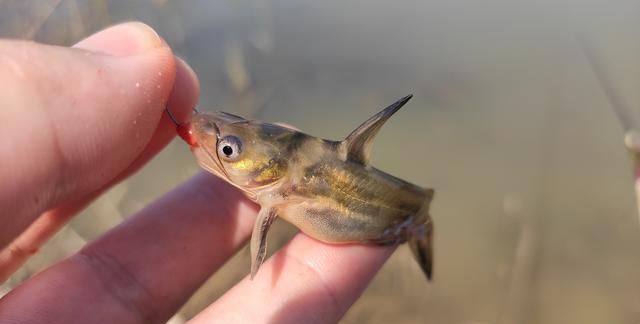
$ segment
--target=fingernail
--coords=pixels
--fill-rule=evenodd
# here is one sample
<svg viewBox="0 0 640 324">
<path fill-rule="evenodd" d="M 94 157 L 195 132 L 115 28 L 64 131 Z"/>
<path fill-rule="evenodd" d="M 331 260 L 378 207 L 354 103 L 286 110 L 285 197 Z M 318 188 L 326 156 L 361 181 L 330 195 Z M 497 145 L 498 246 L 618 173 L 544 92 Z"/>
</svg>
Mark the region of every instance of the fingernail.
<svg viewBox="0 0 640 324">
<path fill-rule="evenodd" d="M 199 89 L 199 80 L 195 72 L 186 61 L 181 58 L 182 57 L 175 56 L 177 65 L 177 79 L 181 79 L 183 78 L 188 79 L 190 84 L 194 84 L 195 88 Z"/>
<path fill-rule="evenodd" d="M 199 97 L 199 81 L 197 76 L 193 69 L 182 59 L 176 56 L 176 75 L 173 89 L 167 103 L 167 108 L 171 110 L 172 114 L 177 118 L 179 122 L 185 122 L 189 120 L 192 110 L 196 105 Z"/>
<path fill-rule="evenodd" d="M 142 53 L 155 48 L 166 46 L 161 37 L 149 26 L 140 22 L 128 22 L 107 28 L 92 35 L 77 43 L 73 47 L 115 56 L 128 56 Z"/>
</svg>

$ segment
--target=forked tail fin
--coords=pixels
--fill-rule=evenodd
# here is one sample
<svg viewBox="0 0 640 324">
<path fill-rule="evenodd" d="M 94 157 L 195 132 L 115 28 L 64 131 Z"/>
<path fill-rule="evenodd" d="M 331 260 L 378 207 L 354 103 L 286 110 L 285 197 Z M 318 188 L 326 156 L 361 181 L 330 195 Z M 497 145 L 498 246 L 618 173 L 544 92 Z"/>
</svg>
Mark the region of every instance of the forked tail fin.
<svg viewBox="0 0 640 324">
<path fill-rule="evenodd" d="M 418 218 L 425 220 L 423 225 L 417 228 L 409 239 L 408 242 L 414 257 L 418 263 L 428 280 L 432 280 L 433 258 L 433 230 L 434 232 L 433 222 L 430 216 L 429 211 L 430 204 L 433 197 L 433 190 L 430 189 L 421 208 L 418 213 Z"/>
</svg>

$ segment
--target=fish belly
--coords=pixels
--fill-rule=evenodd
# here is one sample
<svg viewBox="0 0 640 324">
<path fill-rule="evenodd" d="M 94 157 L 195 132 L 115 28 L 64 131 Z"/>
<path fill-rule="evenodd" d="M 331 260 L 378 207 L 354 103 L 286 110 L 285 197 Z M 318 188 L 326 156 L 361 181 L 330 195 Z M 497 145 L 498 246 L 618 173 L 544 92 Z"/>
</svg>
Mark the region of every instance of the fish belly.
<svg viewBox="0 0 640 324">
<path fill-rule="evenodd" d="M 366 214 L 343 207 L 321 202 L 307 201 L 285 207 L 278 215 L 297 227 L 306 234 L 318 240 L 330 243 L 340 243 L 371 242 L 383 244 L 401 243 L 405 241 L 414 219 L 413 215 L 409 215 L 397 213 L 392 213 L 382 210 L 376 212 L 370 209 Z"/>
</svg>

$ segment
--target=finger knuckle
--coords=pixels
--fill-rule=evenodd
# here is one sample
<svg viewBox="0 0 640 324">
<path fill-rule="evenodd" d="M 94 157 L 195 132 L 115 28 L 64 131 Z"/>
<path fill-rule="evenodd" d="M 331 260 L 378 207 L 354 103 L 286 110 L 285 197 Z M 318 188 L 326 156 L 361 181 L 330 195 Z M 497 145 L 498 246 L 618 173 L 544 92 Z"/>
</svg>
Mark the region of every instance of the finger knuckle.
<svg viewBox="0 0 640 324">
<path fill-rule="evenodd" d="M 92 272 L 100 282 L 104 291 L 105 295 L 112 299 L 115 304 L 119 304 L 121 307 L 140 319 L 144 323 L 151 323 L 158 322 L 157 313 L 154 311 L 155 297 L 147 286 L 141 282 L 139 277 L 135 274 L 117 258 L 105 252 L 91 249 L 84 249 L 78 253 L 74 259 L 78 262 L 82 263 L 89 267 Z"/>
</svg>

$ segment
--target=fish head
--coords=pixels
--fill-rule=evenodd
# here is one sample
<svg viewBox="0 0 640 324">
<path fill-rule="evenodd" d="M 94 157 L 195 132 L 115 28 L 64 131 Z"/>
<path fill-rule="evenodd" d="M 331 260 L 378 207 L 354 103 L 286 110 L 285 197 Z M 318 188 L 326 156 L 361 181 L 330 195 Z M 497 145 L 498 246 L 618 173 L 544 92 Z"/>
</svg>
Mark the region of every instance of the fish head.
<svg viewBox="0 0 640 324">
<path fill-rule="evenodd" d="M 193 115 L 190 125 L 190 131 L 195 143 L 191 148 L 202 167 L 248 193 L 253 194 L 259 189 L 274 185 L 286 175 L 288 166 L 286 152 L 286 138 L 295 130 L 273 124 L 247 120 L 239 116 L 223 112 L 216 112 L 212 113 L 197 113 Z"/>
</svg>

